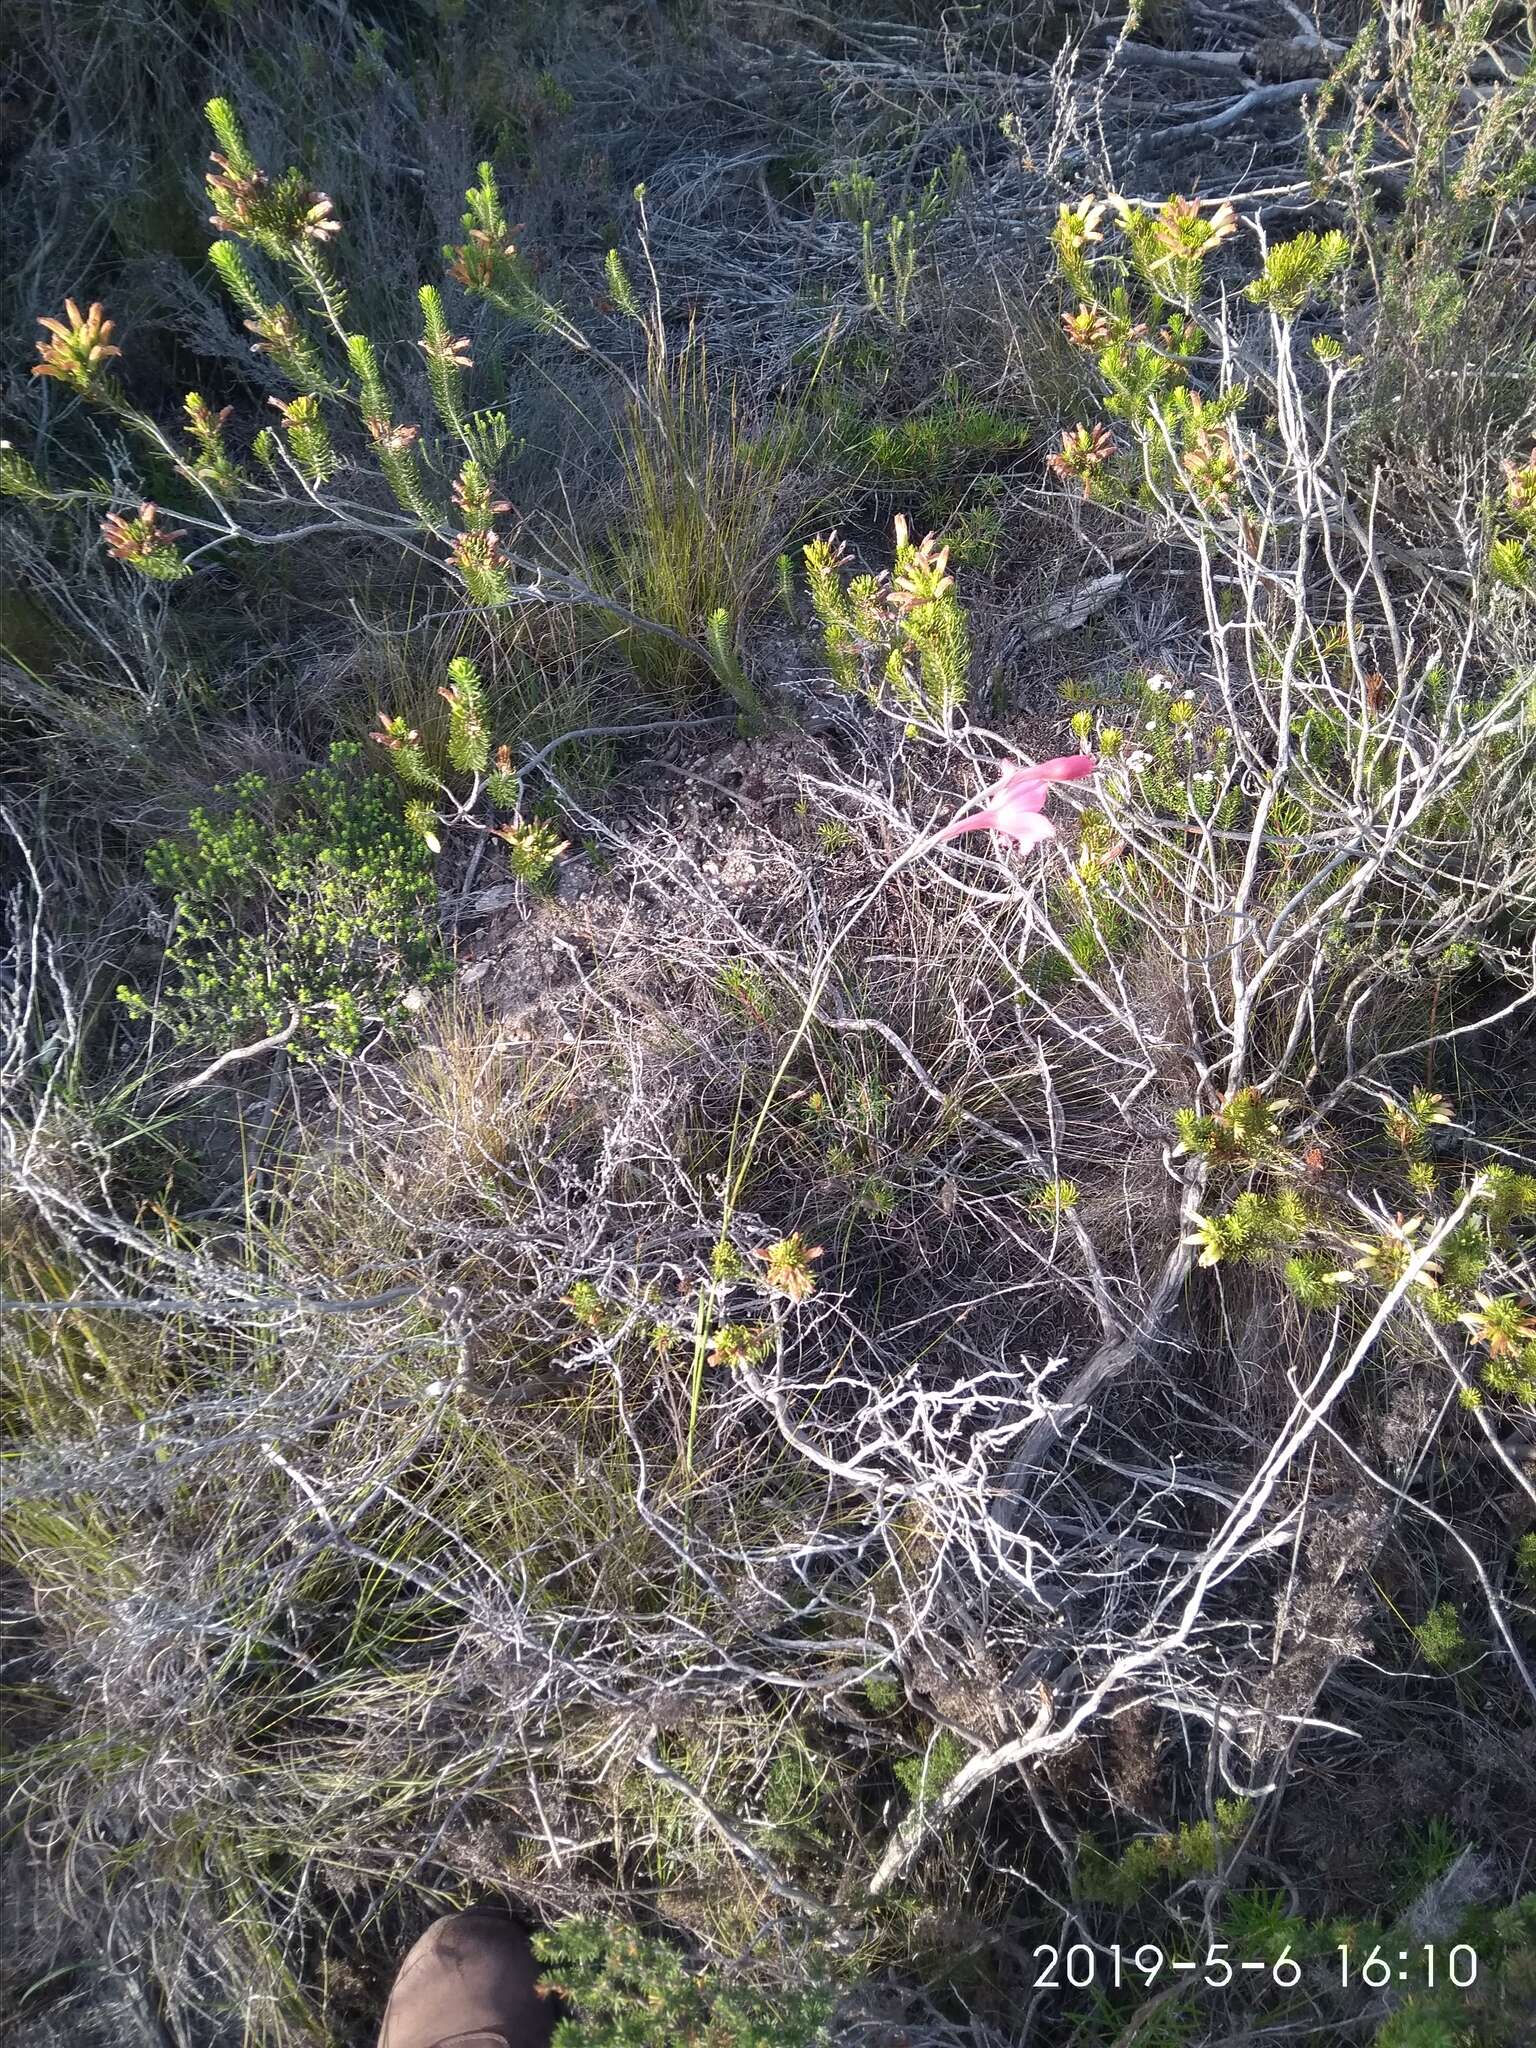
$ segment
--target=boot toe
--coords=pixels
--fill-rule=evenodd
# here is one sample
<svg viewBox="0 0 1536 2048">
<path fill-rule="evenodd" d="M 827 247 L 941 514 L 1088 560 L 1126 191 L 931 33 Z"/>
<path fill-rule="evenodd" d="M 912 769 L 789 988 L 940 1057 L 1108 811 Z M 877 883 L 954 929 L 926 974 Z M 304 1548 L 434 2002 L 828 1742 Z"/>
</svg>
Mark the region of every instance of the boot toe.
<svg viewBox="0 0 1536 2048">
<path fill-rule="evenodd" d="M 426 1930 L 403 1961 L 386 2007 L 378 2048 L 546 2048 L 556 2017 L 551 2001 L 537 1992 L 538 1968 L 525 1930 L 500 1912 L 475 1910 L 441 1917 Z"/>
</svg>

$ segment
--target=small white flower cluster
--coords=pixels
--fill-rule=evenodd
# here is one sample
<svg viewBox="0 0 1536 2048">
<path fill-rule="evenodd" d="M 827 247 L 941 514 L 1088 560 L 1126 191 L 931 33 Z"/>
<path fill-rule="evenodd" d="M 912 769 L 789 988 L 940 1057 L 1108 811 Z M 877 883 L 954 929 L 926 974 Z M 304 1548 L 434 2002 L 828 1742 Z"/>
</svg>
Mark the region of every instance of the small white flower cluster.
<svg viewBox="0 0 1536 2048">
<path fill-rule="evenodd" d="M 1152 765 L 1153 757 L 1149 750 L 1138 748 L 1132 751 L 1127 759 L 1127 766 L 1134 773 L 1142 773 Z"/>
<path fill-rule="evenodd" d="M 1150 691 L 1158 695 L 1170 693 L 1173 686 L 1171 678 L 1161 671 L 1156 671 L 1147 677 L 1145 687 Z"/>
</svg>

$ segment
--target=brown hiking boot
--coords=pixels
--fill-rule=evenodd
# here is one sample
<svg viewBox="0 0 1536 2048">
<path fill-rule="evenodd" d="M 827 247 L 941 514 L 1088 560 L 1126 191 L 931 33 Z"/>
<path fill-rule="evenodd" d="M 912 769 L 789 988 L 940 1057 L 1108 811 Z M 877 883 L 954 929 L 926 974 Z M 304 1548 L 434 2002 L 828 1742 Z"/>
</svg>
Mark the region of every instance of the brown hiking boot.
<svg viewBox="0 0 1536 2048">
<path fill-rule="evenodd" d="M 553 2000 L 537 1992 L 538 1969 L 526 1931 L 497 1910 L 477 1909 L 439 1918 L 414 1945 L 402 1963 L 384 2013 L 378 2048 L 547 2048 L 557 2015 Z"/>
</svg>

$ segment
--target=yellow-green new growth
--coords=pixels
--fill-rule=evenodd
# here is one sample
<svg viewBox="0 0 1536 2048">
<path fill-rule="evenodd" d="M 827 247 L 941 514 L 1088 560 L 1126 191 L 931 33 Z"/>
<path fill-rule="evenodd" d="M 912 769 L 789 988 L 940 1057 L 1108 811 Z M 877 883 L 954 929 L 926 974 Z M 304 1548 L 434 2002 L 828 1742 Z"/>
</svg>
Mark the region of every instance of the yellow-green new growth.
<svg viewBox="0 0 1536 2048">
<path fill-rule="evenodd" d="M 914 543 L 904 516 L 895 520 L 896 551 L 892 571 L 883 576 L 855 576 L 844 585 L 841 572 L 853 561 L 834 533 L 814 539 L 803 550 L 808 592 L 821 627 L 829 670 L 841 687 L 875 696 L 887 692 L 899 703 L 943 719 L 966 699 L 971 652 L 967 622 L 948 569 L 949 550 L 930 533 Z"/>
<path fill-rule="evenodd" d="M 1263 1264 L 1296 1248 L 1315 1221 L 1306 1199 L 1295 1188 L 1283 1187 L 1268 1194 L 1250 1190 L 1239 1195 L 1226 1212 L 1193 1217 L 1193 1231 L 1182 1241 L 1187 1247 L 1199 1247 L 1199 1265 L 1211 1268 L 1227 1260 Z"/>
<path fill-rule="evenodd" d="M 55 502 L 55 495 L 30 460 L 7 439 L 0 439 L 0 495 L 41 503 Z"/>
<path fill-rule="evenodd" d="M 1051 236 L 1052 245 L 1064 279 L 1078 300 L 1092 303 L 1097 297 L 1090 260 L 1090 249 L 1103 242 L 1102 223 L 1111 204 L 1090 194 L 1080 202 L 1061 204 Z"/>
<path fill-rule="evenodd" d="M 231 496 L 240 488 L 240 475 L 225 442 L 224 429 L 232 414 L 232 407 L 225 406 L 216 412 L 198 392 L 191 392 L 183 400 L 187 423 L 186 431 L 194 447 L 193 472 L 210 490 L 221 496 Z"/>
<path fill-rule="evenodd" d="M 734 638 L 730 613 L 725 607 L 718 607 L 709 617 L 706 630 L 711 669 L 722 686 L 750 719 L 755 719 L 761 711 L 760 700 L 741 662 Z"/>
<path fill-rule="evenodd" d="M 504 214 L 492 165 L 481 161 L 477 173 L 477 183 L 465 191 L 466 211 L 461 217 L 466 236 L 464 243 L 444 246 L 443 258 L 450 277 L 472 295 L 486 300 L 507 316 L 527 318 L 547 327 L 556 314 L 533 286 L 527 265 L 514 240 Z"/>
<path fill-rule="evenodd" d="M 175 542 L 185 537 L 183 530 L 164 528 L 160 523 L 159 509 L 153 502 L 144 501 L 133 515 L 109 513 L 102 523 L 101 530 L 109 554 L 152 580 L 168 582 L 180 580 L 190 574 L 190 569 L 177 550 Z"/>
<path fill-rule="evenodd" d="M 440 292 L 433 285 L 423 285 L 417 294 L 424 321 L 424 334 L 417 344 L 424 357 L 435 408 L 445 428 L 461 439 L 465 431 L 463 389 L 463 372 L 473 366 L 468 339 L 451 333 L 444 311 Z"/>
<path fill-rule="evenodd" d="M 1267 308 L 1286 321 L 1295 319 L 1309 298 L 1317 294 L 1348 258 L 1349 239 L 1337 228 L 1320 234 L 1310 229 L 1268 249 L 1261 274 L 1245 288 L 1245 294 L 1253 303 Z"/>
<path fill-rule="evenodd" d="M 384 477 L 401 508 L 432 528 L 438 524 L 440 514 L 424 484 L 416 452 L 421 430 L 414 424 L 394 422 L 390 398 L 381 376 L 373 344 L 365 334 L 348 335 L 346 346 L 362 420 Z"/>
<path fill-rule="evenodd" d="M 304 390 L 319 392 L 330 388 L 324 364 L 312 340 L 286 305 L 266 299 L 241 249 L 232 241 L 221 241 L 210 246 L 209 260 L 237 305 L 246 315 L 243 325 L 256 338 L 250 346 L 254 354 L 267 355 L 286 376 Z"/>
<path fill-rule="evenodd" d="M 1216 1112 L 1207 1114 L 1188 1108 L 1177 1110 L 1174 1121 L 1178 1140 L 1172 1156 L 1195 1153 L 1217 1164 L 1250 1162 L 1278 1155 L 1281 1146 L 1284 1112 L 1291 1107 L 1290 1099 L 1267 1097 L 1258 1088 L 1249 1087 L 1236 1091 Z"/>
<path fill-rule="evenodd" d="M 555 863 L 569 848 L 569 842 L 561 838 L 557 827 L 547 820 L 535 819 L 498 827 L 495 834 L 506 845 L 508 864 L 516 878 L 534 889 L 545 890 L 552 881 Z"/>
<path fill-rule="evenodd" d="M 449 685 L 440 686 L 439 694 L 449 707 L 450 719 L 447 751 L 450 764 L 463 775 L 482 775 L 489 765 L 491 740 L 487 722 L 488 712 L 484 687 L 476 665 L 468 657 L 457 657 L 448 663 Z"/>
<path fill-rule="evenodd" d="M 283 431 L 293 463 L 306 482 L 319 486 L 329 480 L 339 465 L 321 409 L 319 398 L 313 394 L 302 394 L 286 402 L 274 397 L 268 402 L 281 414 Z"/>
<path fill-rule="evenodd" d="M 609 248 L 605 258 L 605 276 L 609 294 L 615 307 L 627 317 L 639 324 L 644 324 L 644 314 L 617 248 Z"/>
<path fill-rule="evenodd" d="M 323 251 L 341 229 L 330 196 L 313 188 L 299 168 L 291 167 L 273 180 L 253 157 L 230 102 L 217 98 L 207 103 L 206 114 L 220 148 L 213 152 L 205 189 L 213 210 L 209 219 L 222 233 L 250 242 L 272 260 L 289 268 L 333 327 L 340 319 L 344 301 L 340 286 L 325 265 Z"/>
</svg>

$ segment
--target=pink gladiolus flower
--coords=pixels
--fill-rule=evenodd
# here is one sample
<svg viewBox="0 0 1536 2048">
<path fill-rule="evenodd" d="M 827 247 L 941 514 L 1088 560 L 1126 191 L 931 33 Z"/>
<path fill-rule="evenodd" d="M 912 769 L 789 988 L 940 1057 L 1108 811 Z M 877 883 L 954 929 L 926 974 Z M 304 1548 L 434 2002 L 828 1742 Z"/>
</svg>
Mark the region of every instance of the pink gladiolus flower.
<svg viewBox="0 0 1536 2048">
<path fill-rule="evenodd" d="M 940 843 L 977 830 L 995 830 L 1024 848 L 1038 845 L 1056 835 L 1056 828 L 1043 814 L 1051 783 L 1080 779 L 1096 772 L 1096 757 L 1081 754 L 1016 766 L 986 793 L 982 808 L 956 819 L 936 835 Z"/>
</svg>

